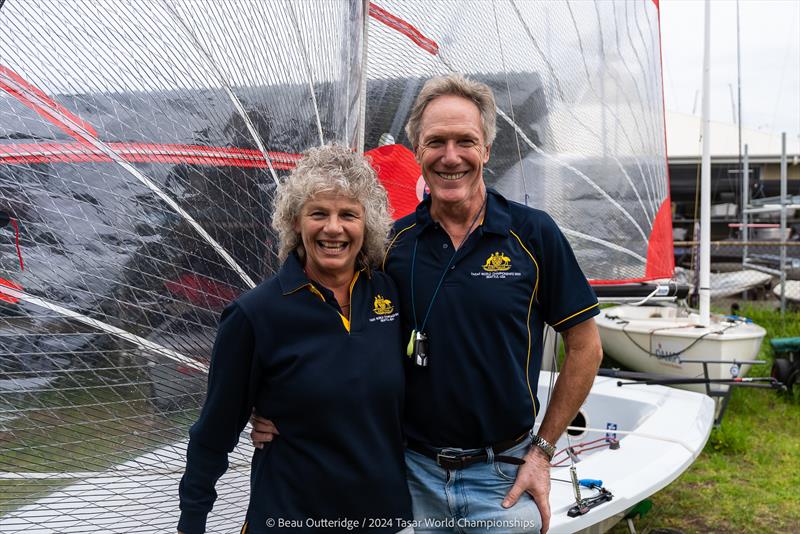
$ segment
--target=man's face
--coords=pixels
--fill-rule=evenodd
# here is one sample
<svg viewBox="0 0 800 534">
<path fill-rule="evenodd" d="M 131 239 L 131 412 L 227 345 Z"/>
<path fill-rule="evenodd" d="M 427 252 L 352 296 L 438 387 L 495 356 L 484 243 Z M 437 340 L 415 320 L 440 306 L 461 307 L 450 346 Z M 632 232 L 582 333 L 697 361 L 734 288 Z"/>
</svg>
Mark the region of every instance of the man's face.
<svg viewBox="0 0 800 534">
<path fill-rule="evenodd" d="M 463 97 L 448 95 L 439 97 L 428 104 L 422 117 L 416 157 L 421 167 L 423 176 L 431 192 L 433 203 L 454 204 L 466 203 L 476 198 L 482 198 L 485 190 L 482 176 L 483 166 L 489 159 L 490 147 L 485 145 L 479 109 L 473 102 Z"/>
</svg>

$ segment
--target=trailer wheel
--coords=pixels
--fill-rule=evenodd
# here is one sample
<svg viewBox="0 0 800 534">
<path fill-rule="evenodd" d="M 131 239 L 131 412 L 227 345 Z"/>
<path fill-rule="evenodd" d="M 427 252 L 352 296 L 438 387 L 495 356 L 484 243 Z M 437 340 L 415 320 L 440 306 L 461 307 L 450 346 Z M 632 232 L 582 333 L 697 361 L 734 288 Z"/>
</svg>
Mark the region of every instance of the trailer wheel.
<svg viewBox="0 0 800 534">
<path fill-rule="evenodd" d="M 787 359 L 779 358 L 774 361 L 771 372 L 771 377 L 777 380 L 789 388 L 788 382 L 792 373 L 792 364 Z"/>
<path fill-rule="evenodd" d="M 791 370 L 788 378 L 786 383 L 787 391 L 790 398 L 796 401 L 800 401 L 800 365 L 794 365 Z"/>
</svg>

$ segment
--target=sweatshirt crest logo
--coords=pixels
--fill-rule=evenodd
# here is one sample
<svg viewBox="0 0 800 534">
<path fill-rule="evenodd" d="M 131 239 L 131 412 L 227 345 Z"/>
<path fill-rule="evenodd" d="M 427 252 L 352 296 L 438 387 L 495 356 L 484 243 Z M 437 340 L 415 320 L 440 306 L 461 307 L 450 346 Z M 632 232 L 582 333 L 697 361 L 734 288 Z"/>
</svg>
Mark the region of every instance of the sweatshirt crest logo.
<svg viewBox="0 0 800 534">
<path fill-rule="evenodd" d="M 374 299 L 374 306 L 373 310 L 376 315 L 386 315 L 390 314 L 394 312 L 394 308 L 391 301 L 382 297 L 379 293 Z"/>
<path fill-rule="evenodd" d="M 511 259 L 503 253 L 499 252 L 495 252 L 488 257 L 482 267 L 484 271 L 489 272 L 508 271 L 511 267 Z"/>
</svg>

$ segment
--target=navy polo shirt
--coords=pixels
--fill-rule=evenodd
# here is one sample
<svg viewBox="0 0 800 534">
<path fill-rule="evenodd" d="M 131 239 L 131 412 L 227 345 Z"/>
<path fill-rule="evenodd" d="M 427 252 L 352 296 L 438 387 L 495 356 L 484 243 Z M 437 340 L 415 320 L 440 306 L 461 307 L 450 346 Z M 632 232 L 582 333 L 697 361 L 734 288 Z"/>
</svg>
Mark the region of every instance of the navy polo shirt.
<svg viewBox="0 0 800 534">
<path fill-rule="evenodd" d="M 263 449 L 256 449 L 252 462 L 250 503 L 247 515 L 247 533 L 265 532 L 267 518 L 294 520 L 351 518 L 359 521 L 357 531 L 397 532 L 396 523 L 384 522 L 385 528 L 363 528 L 363 518 L 411 519 L 411 506 L 405 478 L 402 427 L 404 380 L 397 293 L 391 279 L 382 272 L 360 271 L 351 285 L 351 314 L 349 322 L 341 313 L 332 292 L 307 278 L 297 257 L 290 255 L 278 274 L 242 296 L 224 310 L 212 355 L 207 399 L 197 423 L 190 430 L 186 472 L 180 484 L 181 516 L 178 528 L 188 534 L 201 533 L 216 496 L 213 486 L 228 466 L 227 454 L 234 448 L 253 408 L 275 423 L 281 434 Z M 286 528 L 286 532 L 311 531 L 315 529 Z"/>
<path fill-rule="evenodd" d="M 567 241 L 551 217 L 545 213 L 508 200 L 489 189 L 484 220 L 458 250 L 433 303 L 424 332 L 429 336 L 428 368 L 407 364 L 405 430 L 409 438 L 434 446 L 476 448 L 511 439 L 532 427 L 539 404 L 535 397 L 542 357 L 542 333 L 545 322 L 561 332 L 598 314 L 597 300 L 580 268 Z M 431 218 L 429 198 L 420 204 L 415 212 L 397 221 L 383 267 L 398 285 L 403 306 L 404 339 L 406 343 L 414 326 L 413 309 L 420 327 L 442 273 L 455 251 L 448 234 Z M 411 278 L 414 269 L 413 300 Z"/>
</svg>

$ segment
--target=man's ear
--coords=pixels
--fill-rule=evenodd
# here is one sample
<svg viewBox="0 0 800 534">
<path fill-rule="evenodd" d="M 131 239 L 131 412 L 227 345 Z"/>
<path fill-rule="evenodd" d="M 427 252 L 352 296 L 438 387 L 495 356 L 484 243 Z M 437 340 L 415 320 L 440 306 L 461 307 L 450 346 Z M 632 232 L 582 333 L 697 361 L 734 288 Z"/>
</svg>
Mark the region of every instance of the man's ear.
<svg viewBox="0 0 800 534">
<path fill-rule="evenodd" d="M 484 164 L 488 163 L 490 157 L 491 147 L 493 145 L 486 145 L 485 147 L 485 151 L 483 161 Z"/>
</svg>

